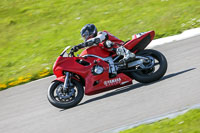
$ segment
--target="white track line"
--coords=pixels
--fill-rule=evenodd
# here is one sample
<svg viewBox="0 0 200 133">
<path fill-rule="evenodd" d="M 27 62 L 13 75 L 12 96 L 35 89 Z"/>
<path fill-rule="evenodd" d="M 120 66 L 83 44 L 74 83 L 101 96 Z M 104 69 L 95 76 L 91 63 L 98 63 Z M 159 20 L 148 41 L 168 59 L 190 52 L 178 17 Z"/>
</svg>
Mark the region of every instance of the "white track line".
<svg viewBox="0 0 200 133">
<path fill-rule="evenodd" d="M 158 39 L 152 41 L 147 48 L 152 48 L 156 46 L 161 45 L 172 42 L 177 41 L 183 40 L 189 38 L 194 37 L 200 35 L 200 28 L 197 28 L 193 29 L 187 30 L 180 34 L 172 36 L 162 38 Z"/>
<path fill-rule="evenodd" d="M 200 108 L 200 104 L 195 104 L 197 105 L 189 106 L 187 107 L 180 111 L 180 109 L 178 112 L 178 110 L 174 112 L 170 113 L 164 115 L 149 119 L 139 122 L 134 124 L 124 125 L 118 128 L 113 129 L 101 132 L 102 133 L 119 133 L 121 131 L 129 129 L 136 127 L 140 125 L 153 123 L 161 120 L 167 118 L 171 119 L 177 117 L 179 115 L 181 115 L 192 109 L 196 109 Z"/>
</svg>

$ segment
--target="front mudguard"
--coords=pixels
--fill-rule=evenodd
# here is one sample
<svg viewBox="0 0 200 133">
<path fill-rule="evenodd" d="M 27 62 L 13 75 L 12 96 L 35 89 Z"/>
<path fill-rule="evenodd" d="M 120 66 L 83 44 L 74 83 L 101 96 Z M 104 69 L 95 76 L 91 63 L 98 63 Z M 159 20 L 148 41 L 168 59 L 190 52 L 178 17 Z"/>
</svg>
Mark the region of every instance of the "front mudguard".
<svg viewBox="0 0 200 133">
<path fill-rule="evenodd" d="M 54 80 L 51 82 L 60 81 L 58 82 L 63 82 L 63 84 L 65 80 L 65 76 L 62 76 L 58 77 Z"/>
<path fill-rule="evenodd" d="M 64 84 L 65 80 L 65 77 L 67 76 L 64 75 L 59 77 L 58 77 L 54 80 L 51 82 L 60 81 L 58 82 L 63 82 Z M 76 80 L 82 84 L 83 85 L 84 85 L 81 81 L 73 76 L 72 78 L 71 76 L 71 78 Z"/>
</svg>

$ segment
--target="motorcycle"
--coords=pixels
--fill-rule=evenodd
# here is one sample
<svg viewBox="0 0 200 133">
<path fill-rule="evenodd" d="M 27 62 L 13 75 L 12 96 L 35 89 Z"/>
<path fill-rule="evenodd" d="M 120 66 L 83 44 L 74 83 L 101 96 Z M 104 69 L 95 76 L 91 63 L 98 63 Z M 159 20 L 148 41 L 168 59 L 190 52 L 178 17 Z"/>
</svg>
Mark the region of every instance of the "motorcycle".
<svg viewBox="0 0 200 133">
<path fill-rule="evenodd" d="M 70 46 L 66 47 L 54 64 L 53 71 L 57 78 L 53 81 L 49 87 L 47 96 L 50 103 L 55 107 L 65 109 L 73 107 L 77 105 L 82 99 L 84 95 L 92 95 L 125 86 L 132 84 L 132 79 L 142 83 L 150 83 L 158 80 L 163 77 L 166 72 L 167 68 L 167 61 L 164 55 L 158 51 L 151 49 L 145 49 L 149 43 L 153 40 L 155 33 L 154 31 L 145 32 L 133 35 L 133 39 L 124 43 L 123 46 L 128 49 L 132 52 L 136 54 L 135 60 L 127 63 L 119 63 L 119 60 L 123 58 L 104 50 L 98 46 L 93 46 L 86 49 L 82 51 L 80 55 L 76 57 L 73 52 L 66 53 Z M 117 76 L 111 76 L 111 70 L 114 68 L 117 72 Z M 115 41 L 120 41 L 119 39 Z"/>
</svg>

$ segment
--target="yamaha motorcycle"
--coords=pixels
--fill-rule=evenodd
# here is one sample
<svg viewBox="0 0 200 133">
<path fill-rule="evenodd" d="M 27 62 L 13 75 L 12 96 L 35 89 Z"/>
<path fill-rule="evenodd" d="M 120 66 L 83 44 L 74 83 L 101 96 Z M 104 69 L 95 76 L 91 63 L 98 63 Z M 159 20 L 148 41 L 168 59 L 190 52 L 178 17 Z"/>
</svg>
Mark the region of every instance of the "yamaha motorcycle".
<svg viewBox="0 0 200 133">
<path fill-rule="evenodd" d="M 133 35 L 133 39 L 124 43 L 123 46 L 127 49 L 136 54 L 135 60 L 127 63 L 119 63 L 119 60 L 123 58 L 104 50 L 98 46 L 93 46 L 86 49 L 78 56 L 76 57 L 73 52 L 66 53 L 70 46 L 66 47 L 54 64 L 53 71 L 57 78 L 53 81 L 49 87 L 47 96 L 50 103 L 55 107 L 65 109 L 73 107 L 77 105 L 82 99 L 84 95 L 92 95 L 125 86 L 132 84 L 132 79 L 142 83 L 150 83 L 158 80 L 163 77 L 166 72 L 167 68 L 167 61 L 164 55 L 158 51 L 151 49 L 145 49 L 149 43 L 153 40 L 155 34 L 154 31 L 150 31 Z M 117 72 L 117 75 L 111 77 L 111 70 L 113 66 Z"/>
</svg>

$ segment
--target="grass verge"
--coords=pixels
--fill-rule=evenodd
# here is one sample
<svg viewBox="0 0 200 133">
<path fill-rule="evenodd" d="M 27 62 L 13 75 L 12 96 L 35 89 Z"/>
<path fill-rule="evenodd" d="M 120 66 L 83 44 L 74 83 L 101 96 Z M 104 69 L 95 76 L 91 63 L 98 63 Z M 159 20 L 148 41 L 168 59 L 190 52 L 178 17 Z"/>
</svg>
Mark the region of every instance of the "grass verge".
<svg viewBox="0 0 200 133">
<path fill-rule="evenodd" d="M 36 79 L 41 78 L 40 72 L 48 70 L 48 75 L 52 74 L 52 66 L 57 57 L 66 45 L 75 45 L 81 43 L 80 30 L 86 23 L 94 23 L 99 30 L 106 30 L 125 41 L 131 38 L 133 34 L 150 30 L 155 30 L 156 34 L 155 38 L 163 37 L 176 34 L 188 29 L 200 27 L 200 0 L 122 0 L 89 0 L 87 1 L 79 0 L 13 0 L 1 0 L 0 3 L 0 90 L 16 85 L 19 83 L 24 83 Z"/>
<path fill-rule="evenodd" d="M 200 133 L 200 109 L 193 109 L 195 110 L 191 110 L 184 114 L 177 117 L 173 119 L 165 119 L 158 122 L 157 122 L 150 124 L 145 125 L 141 125 L 135 128 L 119 132 L 122 133 Z"/>
</svg>

